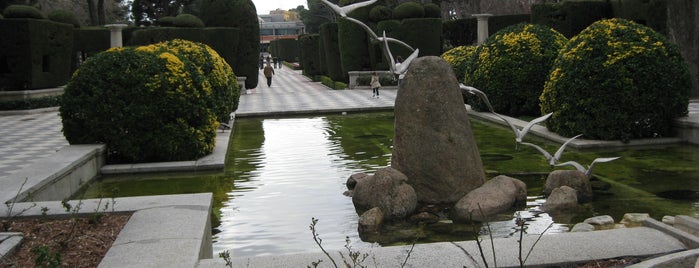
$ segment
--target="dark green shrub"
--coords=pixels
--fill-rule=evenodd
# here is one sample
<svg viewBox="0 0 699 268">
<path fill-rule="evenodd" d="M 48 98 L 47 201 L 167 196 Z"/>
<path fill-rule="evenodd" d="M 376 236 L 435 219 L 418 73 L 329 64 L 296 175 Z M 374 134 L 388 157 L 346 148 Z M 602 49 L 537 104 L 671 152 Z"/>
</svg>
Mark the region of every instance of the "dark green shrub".
<svg viewBox="0 0 699 268">
<path fill-rule="evenodd" d="M 565 45 L 566 39 L 563 35 L 548 27 L 540 25 L 524 24 L 517 24 L 499 31 L 490 37 L 476 50 L 472 67 L 464 78 L 464 83 L 475 87 L 486 93 L 495 111 L 513 116 L 520 116 L 524 115 L 535 116 L 540 114 L 539 98 L 551 67 L 560 49 Z M 478 101 L 471 103 L 475 109 L 485 110 L 484 104 Z"/>
<path fill-rule="evenodd" d="M 239 38 L 239 43 L 236 47 L 235 56 L 229 63 L 237 75 L 246 77 L 245 83 L 247 89 L 255 88 L 258 83 L 258 78 L 259 70 L 258 66 L 260 47 L 260 34 L 259 23 L 256 9 L 251 0 L 201 0 L 200 13 L 200 17 L 204 22 L 207 27 L 234 27 L 240 29 Z"/>
<path fill-rule="evenodd" d="M 334 89 L 335 85 L 335 83 L 330 77 L 326 76 L 320 76 L 320 80 L 321 84 L 322 84 L 329 88 Z"/>
<path fill-rule="evenodd" d="M 48 88 L 62 86 L 70 79 L 73 54 L 73 26 L 48 20 L 26 19 L 2 19 L 0 23 L 0 35 L 4 41 L 0 41 L 0 90 L 19 90 Z"/>
<path fill-rule="evenodd" d="M 553 112 L 546 125 L 551 130 L 565 136 L 581 134 L 590 139 L 616 140 L 627 141 L 631 139 L 671 135 L 673 119 L 687 114 L 688 101 L 691 85 L 690 77 L 686 64 L 676 46 L 658 33 L 647 27 L 622 19 L 611 19 L 596 22 L 569 41 L 561 51 L 554 64 L 548 81 L 541 96 L 541 109 L 543 113 Z"/>
<path fill-rule="evenodd" d="M 391 19 L 392 17 L 392 13 L 393 11 L 389 8 L 383 5 L 377 5 L 370 10 L 369 17 L 371 21 L 375 22 L 379 22 L 385 20 Z"/>
<path fill-rule="evenodd" d="M 299 52 L 299 41 L 292 39 L 279 39 L 274 41 L 276 44 L 278 50 L 275 55 L 285 61 L 297 62 L 300 55 Z"/>
<path fill-rule="evenodd" d="M 477 20 L 474 18 L 469 18 L 467 19 L 460 19 L 444 21 L 443 24 L 443 32 L 444 42 L 452 47 L 455 47 L 469 45 L 474 45 L 477 40 Z"/>
<path fill-rule="evenodd" d="M 440 9 L 439 5 L 433 3 L 429 3 L 424 5 L 424 13 L 425 11 L 424 17 L 427 18 L 441 18 L 442 16 L 441 11 L 441 7 Z"/>
<path fill-rule="evenodd" d="M 364 7 L 357 9 L 347 15 L 349 16 L 364 22 L 369 21 L 369 17 L 371 9 L 377 4 Z M 364 2 L 367 0 L 341 0 L 338 2 L 340 6 L 344 6 L 360 2 Z"/>
<path fill-rule="evenodd" d="M 440 56 L 442 53 L 442 36 L 442 23 L 441 19 L 431 18 L 414 18 L 412 19 L 404 19 L 399 27 L 390 33 L 389 36 L 396 38 L 405 42 L 415 48 L 420 48 L 419 56 Z M 405 59 L 410 55 L 411 51 L 397 45 L 391 47 L 393 53 L 401 56 Z"/>
<path fill-rule="evenodd" d="M 341 62 L 340 61 L 340 53 L 338 39 L 338 27 L 337 23 L 327 23 L 320 26 L 320 33 L 321 41 L 323 44 L 323 52 L 325 55 L 325 66 L 327 66 L 327 74 L 332 80 L 339 81 L 347 81 L 347 74 L 343 71 Z"/>
<path fill-rule="evenodd" d="M 198 28 L 189 28 L 167 27 L 147 27 L 145 28 L 134 31 L 130 40 L 130 45 L 137 46 L 152 44 L 175 39 L 183 39 L 195 42 L 204 42 L 205 38 L 203 30 Z"/>
<path fill-rule="evenodd" d="M 164 16 L 160 18 L 159 18 L 155 21 L 155 25 L 157 26 L 164 27 L 174 27 L 175 25 L 175 17 L 171 16 Z"/>
<path fill-rule="evenodd" d="M 320 67 L 320 54 L 319 50 L 320 36 L 317 34 L 305 34 L 300 36 L 299 37 L 299 42 L 301 54 L 300 62 L 303 69 L 303 73 L 308 76 L 313 76 L 322 74 Z"/>
<path fill-rule="evenodd" d="M 56 107 L 60 106 L 61 96 L 47 96 L 47 97 L 35 98 L 16 100 L 0 101 L 0 111 L 11 110 L 26 110 L 51 107 Z"/>
<path fill-rule="evenodd" d="M 610 0 L 611 6 L 614 17 L 621 18 L 634 21 L 635 22 L 649 27 L 662 34 L 667 36 L 667 20 L 668 16 L 667 11 L 667 0 Z"/>
<path fill-rule="evenodd" d="M 72 144 L 82 144 L 103 143 L 107 145 L 108 162 L 139 162 L 191 160 L 210 153 L 214 146 L 217 126 L 216 117 L 210 106 L 213 94 L 210 82 L 196 63 L 190 60 L 205 60 L 206 56 L 180 47 L 165 48 L 161 44 L 144 47 L 112 49 L 89 58 L 75 74 L 66 88 L 60 109 L 65 137 Z M 230 77 L 220 60 L 214 65 L 211 76 Z M 192 55 L 181 56 L 192 52 Z"/>
<path fill-rule="evenodd" d="M 405 2 L 395 7 L 393 11 L 393 18 L 400 20 L 410 18 L 423 18 L 425 15 L 425 10 L 423 6 L 419 3 L 413 2 Z"/>
<path fill-rule="evenodd" d="M 348 84 L 343 82 L 337 81 L 335 81 L 335 85 L 334 89 L 336 90 L 340 90 L 348 88 Z"/>
<path fill-rule="evenodd" d="M 81 26 L 79 22 L 76 18 L 73 12 L 66 10 L 54 10 L 48 14 L 48 19 L 52 21 L 69 24 L 73 25 L 75 28 L 79 28 Z"/>
<path fill-rule="evenodd" d="M 597 0 L 590 0 L 586 1 L 565 1 L 559 4 L 536 4 L 532 6 L 531 23 L 546 25 L 558 31 L 568 38 L 576 35 L 592 23 L 601 19 L 612 17 L 612 10 L 610 5 L 607 1 Z"/>
<path fill-rule="evenodd" d="M 509 26 L 521 23 L 529 23 L 531 16 L 530 14 L 519 14 L 515 15 L 502 15 L 490 17 L 488 20 L 488 30 L 490 34 L 495 33 Z"/>
<path fill-rule="evenodd" d="M 3 16 L 6 18 L 21 18 L 42 19 L 46 19 L 46 17 L 36 8 L 32 6 L 22 5 L 8 5 L 3 11 Z"/>
<path fill-rule="evenodd" d="M 202 28 L 205 26 L 202 20 L 199 18 L 193 15 L 189 14 L 181 14 L 176 17 L 175 17 L 173 21 L 173 25 L 177 27 L 198 28 Z"/>
<path fill-rule="evenodd" d="M 342 67 L 345 72 L 350 71 L 356 71 L 367 70 L 371 68 L 369 52 L 369 40 L 365 30 L 351 21 L 344 19 L 338 19 L 338 40 L 340 51 Z"/>
<path fill-rule="evenodd" d="M 465 74 L 472 64 L 473 56 L 477 48 L 476 46 L 460 46 L 452 49 L 443 53 L 441 56 L 452 68 L 456 77 L 459 82 L 463 82 Z"/>
<path fill-rule="evenodd" d="M 103 27 L 84 27 L 73 30 L 74 38 L 72 55 L 76 55 L 78 56 L 73 58 L 71 73 L 78 68 L 80 63 L 96 53 L 101 52 L 110 48 L 110 30 Z"/>
</svg>

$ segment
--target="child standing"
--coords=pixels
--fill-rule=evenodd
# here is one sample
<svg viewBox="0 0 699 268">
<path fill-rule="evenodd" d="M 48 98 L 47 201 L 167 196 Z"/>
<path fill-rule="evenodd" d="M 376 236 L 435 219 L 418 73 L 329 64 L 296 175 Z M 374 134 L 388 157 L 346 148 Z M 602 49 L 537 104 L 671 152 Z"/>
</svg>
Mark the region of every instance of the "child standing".
<svg viewBox="0 0 699 268">
<path fill-rule="evenodd" d="M 370 85 L 372 89 L 372 94 L 373 92 L 372 98 L 374 97 L 379 98 L 379 89 L 381 86 L 377 72 L 373 72 L 371 79 Z"/>
</svg>

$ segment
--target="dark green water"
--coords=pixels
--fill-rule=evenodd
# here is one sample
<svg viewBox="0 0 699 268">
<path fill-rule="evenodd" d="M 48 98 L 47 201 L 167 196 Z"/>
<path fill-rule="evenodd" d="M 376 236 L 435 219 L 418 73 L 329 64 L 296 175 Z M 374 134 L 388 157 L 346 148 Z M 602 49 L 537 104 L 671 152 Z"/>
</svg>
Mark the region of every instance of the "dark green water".
<svg viewBox="0 0 699 268">
<path fill-rule="evenodd" d="M 236 119 L 225 171 L 215 173 L 157 174 L 104 177 L 86 189 L 85 198 L 99 197 L 152 195 L 209 192 L 214 193 L 214 251 L 230 250 L 235 257 L 317 251 L 308 227 L 312 217 L 320 219 L 317 228 L 327 249 L 342 249 L 347 235 L 355 248 L 372 246 L 371 242 L 364 242 L 357 232 L 357 216 L 349 197 L 341 194 L 346 190 L 344 183 L 350 175 L 359 172 L 373 173 L 377 169 L 389 165 L 393 133 L 393 113 L 371 113 L 278 119 Z M 610 186 L 608 190 L 596 191 L 594 201 L 583 206 L 578 213 L 552 216 L 537 209 L 542 201 L 540 194 L 546 173 L 551 171 L 544 158 L 533 149 L 526 147 L 516 150 L 512 133 L 506 128 L 473 121 L 472 126 L 489 178 L 498 174 L 508 174 L 527 182 L 530 199 L 527 206 L 507 213 L 490 223 L 495 237 L 502 237 L 514 234 L 513 214 L 518 213 L 528 221 L 528 233 L 541 233 L 551 222 L 555 226 L 546 233 L 566 232 L 569 225 L 596 215 L 611 215 L 618 221 L 626 212 L 645 212 L 658 219 L 665 215 L 685 214 L 695 216 L 699 214 L 699 148 L 687 145 L 629 149 L 584 151 L 566 150 L 561 161 L 574 160 L 586 165 L 598 157 L 622 156 L 616 161 L 597 165 L 594 170 L 602 185 Z M 473 238 L 473 231 L 482 227 L 443 221 L 433 225 L 419 226 L 409 223 L 397 223 L 387 226 L 383 236 L 367 238 L 382 245 L 408 243 L 417 238 L 419 242 L 466 240 Z M 551 153 L 560 145 L 527 136 L 526 141 L 541 144 Z"/>
</svg>

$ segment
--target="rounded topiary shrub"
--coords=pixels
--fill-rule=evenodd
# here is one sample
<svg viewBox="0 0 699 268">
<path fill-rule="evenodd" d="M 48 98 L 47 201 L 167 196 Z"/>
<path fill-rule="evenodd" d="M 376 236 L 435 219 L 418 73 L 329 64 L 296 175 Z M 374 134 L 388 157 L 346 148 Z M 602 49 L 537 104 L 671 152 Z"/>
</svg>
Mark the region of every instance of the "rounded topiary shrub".
<svg viewBox="0 0 699 268">
<path fill-rule="evenodd" d="M 551 130 L 565 136 L 583 134 L 585 138 L 595 139 L 628 141 L 630 139 L 671 135 L 671 126 L 673 119 L 686 114 L 691 85 L 690 74 L 677 46 L 671 43 L 663 36 L 649 28 L 623 19 L 611 19 L 596 22 L 571 39 L 558 56 L 555 62 L 541 97 L 541 112 L 546 113 L 553 112 L 546 125 Z"/>
<path fill-rule="evenodd" d="M 212 152 L 215 144 L 216 130 L 218 126 L 214 112 L 211 106 L 214 89 L 203 73 L 203 67 L 196 62 L 207 57 L 196 54 L 202 50 L 194 48 L 192 53 L 180 46 L 168 48 L 163 43 L 144 47 L 111 49 L 93 56 L 82 64 L 66 87 L 60 110 L 65 138 L 72 144 L 86 144 L 103 143 L 107 145 L 108 162 L 140 162 L 192 160 Z M 214 67 L 213 72 L 221 72 Z"/>
<path fill-rule="evenodd" d="M 163 27 L 170 27 L 174 26 L 175 17 L 169 16 L 164 16 L 162 17 L 157 19 L 155 23 L 155 25 Z"/>
<path fill-rule="evenodd" d="M 516 24 L 500 30 L 490 37 L 476 50 L 471 68 L 464 78 L 464 83 L 475 87 L 486 93 L 495 111 L 512 116 L 519 116 L 526 115 L 535 116 L 540 114 L 539 99 L 549 72 L 559 50 L 563 47 L 567 40 L 564 36 L 547 26 L 528 24 Z M 475 109 L 483 111 L 487 109 L 482 102 L 475 100 L 472 104 Z"/>
<path fill-rule="evenodd" d="M 453 68 L 456 77 L 459 82 L 463 82 L 467 70 L 471 67 L 472 63 L 473 54 L 474 54 L 478 46 L 459 46 L 445 52 L 440 56 Z"/>
<path fill-rule="evenodd" d="M 32 6 L 22 5 L 11 5 L 6 7 L 3 11 L 3 16 L 6 18 L 23 18 L 42 19 L 46 18 L 38 9 Z"/>
<path fill-rule="evenodd" d="M 69 24 L 73 25 L 75 28 L 79 28 L 80 24 L 73 12 L 66 10 L 54 10 L 47 15 L 48 19 L 52 21 Z"/>
<path fill-rule="evenodd" d="M 425 15 L 425 10 L 423 6 L 419 3 L 413 2 L 405 2 L 395 7 L 393 11 L 393 18 L 400 20 L 408 18 L 423 18 Z"/>
<path fill-rule="evenodd" d="M 173 21 L 173 25 L 177 27 L 199 28 L 204 28 L 205 26 L 204 22 L 199 18 L 196 16 L 189 14 L 181 14 L 177 16 L 176 16 Z"/>
<path fill-rule="evenodd" d="M 197 75 L 193 76 L 194 82 L 201 85 L 205 91 L 210 92 L 211 96 L 209 106 L 213 111 L 218 121 L 226 123 L 230 120 L 230 113 L 236 110 L 239 102 L 240 90 L 236 76 L 231 68 L 217 52 L 207 45 L 179 39 L 172 40 L 147 46 L 140 49 L 146 49 L 163 52 L 170 52 L 176 55 L 180 58 L 192 63 L 196 66 Z"/>
<path fill-rule="evenodd" d="M 440 9 L 439 5 L 433 3 L 429 3 L 424 5 L 424 17 L 429 18 L 441 18 L 442 16 L 441 11 L 441 7 Z"/>
<path fill-rule="evenodd" d="M 393 11 L 389 8 L 383 5 L 379 5 L 374 7 L 370 10 L 369 17 L 371 21 L 376 22 L 391 19 Z"/>
</svg>

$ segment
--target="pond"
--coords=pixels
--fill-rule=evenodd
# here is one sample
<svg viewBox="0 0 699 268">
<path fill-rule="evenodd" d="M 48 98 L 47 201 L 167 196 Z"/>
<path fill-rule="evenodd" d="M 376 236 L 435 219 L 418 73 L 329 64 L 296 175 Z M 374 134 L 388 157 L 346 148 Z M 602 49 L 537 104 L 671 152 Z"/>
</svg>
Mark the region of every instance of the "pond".
<svg viewBox="0 0 699 268">
<path fill-rule="evenodd" d="M 214 252 L 230 250 L 232 256 L 239 257 L 298 253 L 319 251 L 308 228 L 312 218 L 320 219 L 316 227 L 326 249 L 341 250 L 347 237 L 354 248 L 445 241 L 471 240 L 485 226 L 466 224 L 454 224 L 447 220 L 425 226 L 407 222 L 387 224 L 381 236 L 361 237 L 357 230 L 358 218 L 350 198 L 343 195 L 346 178 L 357 172 L 371 173 L 390 164 L 393 130 L 393 114 L 389 112 L 270 119 L 254 118 L 236 119 L 228 153 L 228 162 L 224 172 L 200 173 L 154 174 L 103 177 L 89 186 L 82 198 L 212 192 L 214 196 Z M 571 225 L 594 215 L 611 215 L 618 221 L 626 212 L 644 212 L 659 220 L 664 215 L 699 215 L 699 147 L 684 145 L 626 149 L 584 150 L 566 149 L 562 161 L 574 160 L 586 164 L 598 157 L 622 156 L 616 161 L 595 166 L 596 184 L 595 199 L 574 213 L 551 216 L 537 209 L 543 201 L 540 195 L 545 176 L 551 169 L 539 153 L 529 147 L 516 150 L 512 133 L 506 128 L 472 120 L 472 126 L 488 177 L 504 173 L 524 181 L 528 184 L 529 201 L 526 206 L 495 217 L 490 223 L 494 237 L 503 237 L 515 234 L 514 214 L 519 213 L 528 223 L 528 234 L 542 233 L 550 223 L 554 225 L 545 234 L 566 232 Z M 555 151 L 559 145 L 528 136 L 527 141 L 542 144 L 548 151 Z"/>
</svg>

